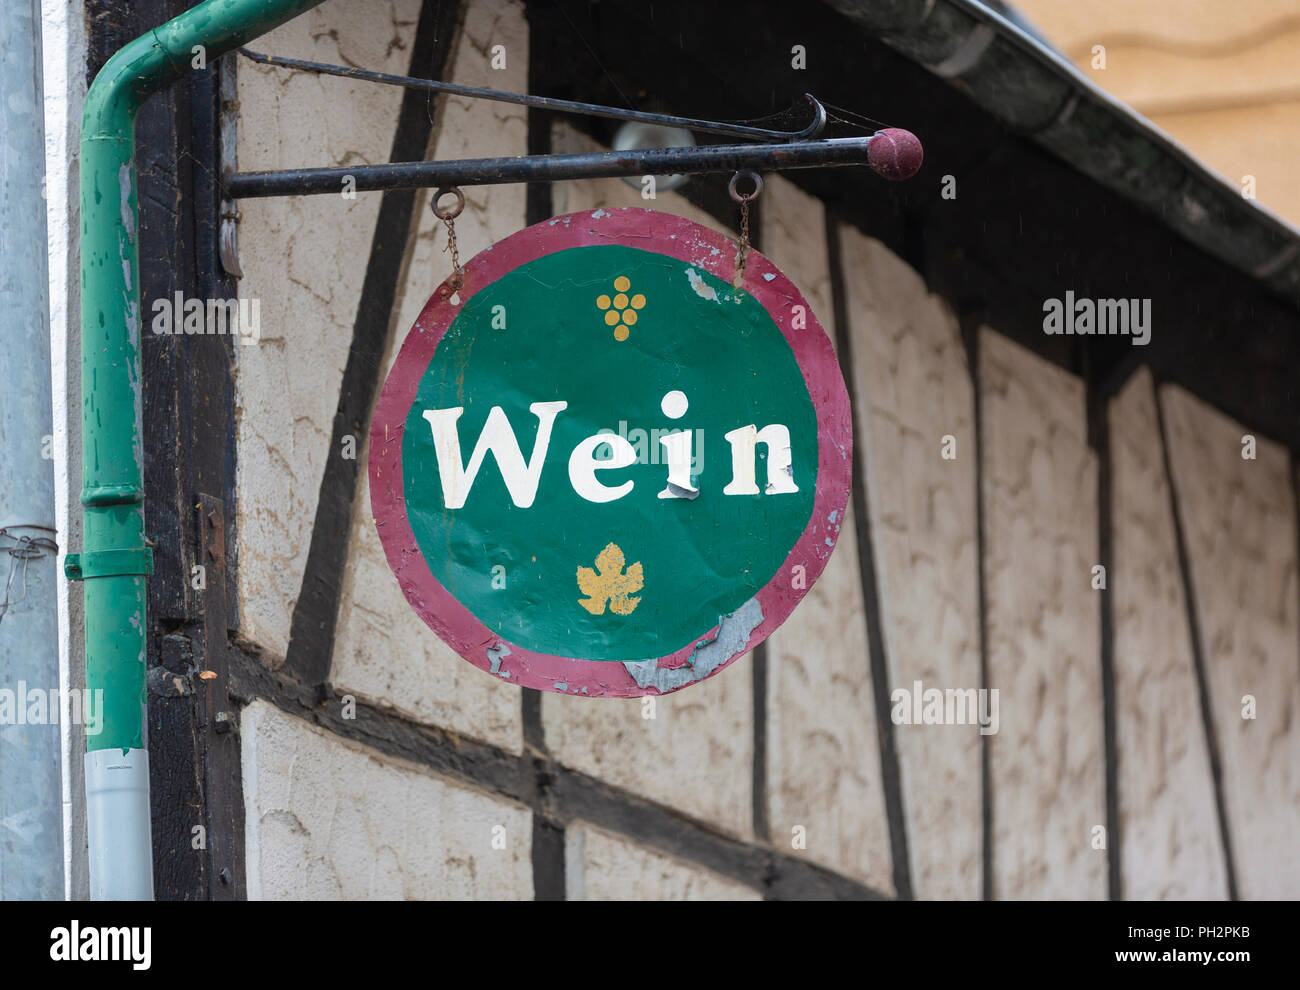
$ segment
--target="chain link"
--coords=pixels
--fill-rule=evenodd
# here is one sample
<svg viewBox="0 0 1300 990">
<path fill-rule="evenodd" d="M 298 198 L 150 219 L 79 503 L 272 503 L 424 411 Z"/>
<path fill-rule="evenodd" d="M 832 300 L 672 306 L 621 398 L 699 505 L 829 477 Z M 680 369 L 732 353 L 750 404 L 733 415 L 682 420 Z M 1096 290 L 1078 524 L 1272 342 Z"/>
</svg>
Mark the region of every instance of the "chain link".
<svg viewBox="0 0 1300 990">
<path fill-rule="evenodd" d="M 443 298 L 458 294 L 464 285 L 464 271 L 461 266 L 454 222 L 463 210 L 465 203 L 464 195 L 458 187 L 452 186 L 444 188 L 440 188 L 435 191 L 431 205 L 433 213 L 447 228 L 447 243 L 444 247 L 444 251 L 450 250 L 452 257 L 452 274 L 447 284 L 441 291 Z M 446 194 L 451 194 L 457 197 L 456 205 L 450 209 L 439 208 L 439 201 Z"/>
<path fill-rule="evenodd" d="M 749 230 L 750 216 L 750 203 L 758 197 L 763 187 L 762 179 L 757 173 L 750 171 L 736 172 L 729 184 L 729 193 L 732 199 L 740 204 L 741 212 L 740 236 L 738 243 L 738 250 L 732 284 L 738 291 L 744 283 L 745 270 L 750 250 Z M 753 191 L 749 193 L 740 193 L 737 188 L 737 182 L 743 177 L 749 178 L 753 184 Z"/>
</svg>

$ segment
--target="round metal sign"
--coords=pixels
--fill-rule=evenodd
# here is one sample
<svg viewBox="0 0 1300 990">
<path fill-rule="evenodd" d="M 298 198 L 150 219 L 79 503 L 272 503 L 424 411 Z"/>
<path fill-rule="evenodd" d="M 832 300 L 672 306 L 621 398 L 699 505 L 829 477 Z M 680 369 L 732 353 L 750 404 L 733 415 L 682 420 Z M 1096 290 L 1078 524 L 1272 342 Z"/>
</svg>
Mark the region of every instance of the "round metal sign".
<svg viewBox="0 0 1300 990">
<path fill-rule="evenodd" d="M 491 674 L 521 686 L 587 696 L 631 696 L 674 691 L 714 674 L 773 633 L 820 574 L 839 534 L 851 485 L 852 430 L 846 389 L 830 342 L 801 294 L 767 258 L 750 251 L 740 292 L 732 288 L 737 247 L 724 236 L 677 216 L 641 209 L 603 209 L 557 217 L 514 234 L 469 261 L 458 299 L 446 285 L 431 298 L 408 335 L 383 389 L 372 420 L 369 469 L 372 510 L 388 560 L 411 606 L 459 655 Z"/>
</svg>

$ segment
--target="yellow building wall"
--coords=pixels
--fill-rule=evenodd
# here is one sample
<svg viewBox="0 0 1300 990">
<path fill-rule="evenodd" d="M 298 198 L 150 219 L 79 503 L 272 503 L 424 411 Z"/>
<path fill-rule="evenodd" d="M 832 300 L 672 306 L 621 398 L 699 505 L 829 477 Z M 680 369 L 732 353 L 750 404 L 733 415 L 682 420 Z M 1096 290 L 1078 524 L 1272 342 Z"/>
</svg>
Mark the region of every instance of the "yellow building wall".
<svg viewBox="0 0 1300 990">
<path fill-rule="evenodd" d="M 1253 177 L 1257 201 L 1294 223 L 1300 223 L 1300 185 L 1295 176 L 1295 160 L 1300 148 L 1300 5 L 1293 0 L 1155 0 L 1016 0 L 1015 7 L 1096 85 L 1129 104 L 1233 184 L 1249 192 L 1249 177 Z"/>
</svg>

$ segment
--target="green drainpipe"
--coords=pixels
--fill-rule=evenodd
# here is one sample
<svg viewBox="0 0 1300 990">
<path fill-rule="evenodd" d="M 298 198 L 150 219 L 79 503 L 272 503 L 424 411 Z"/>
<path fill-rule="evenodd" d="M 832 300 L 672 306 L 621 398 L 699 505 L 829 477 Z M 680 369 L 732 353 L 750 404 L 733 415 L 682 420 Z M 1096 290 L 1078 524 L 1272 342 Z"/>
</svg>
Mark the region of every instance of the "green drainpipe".
<svg viewBox="0 0 1300 990">
<path fill-rule="evenodd" d="M 200 52 L 207 63 L 324 1 L 320 0 L 209 0 L 127 44 L 106 63 L 87 92 L 81 135 L 81 228 L 84 550 L 67 558 L 68 578 L 85 581 L 86 687 L 92 699 L 102 689 L 102 732 L 87 737 L 86 792 L 91 897 L 95 899 L 149 899 L 153 897 L 147 747 L 144 731 L 146 663 L 145 576 L 152 572 L 152 553 L 144 537 L 141 363 L 141 312 L 138 269 L 138 222 L 134 134 L 137 113 L 148 98 L 191 71 Z"/>
</svg>

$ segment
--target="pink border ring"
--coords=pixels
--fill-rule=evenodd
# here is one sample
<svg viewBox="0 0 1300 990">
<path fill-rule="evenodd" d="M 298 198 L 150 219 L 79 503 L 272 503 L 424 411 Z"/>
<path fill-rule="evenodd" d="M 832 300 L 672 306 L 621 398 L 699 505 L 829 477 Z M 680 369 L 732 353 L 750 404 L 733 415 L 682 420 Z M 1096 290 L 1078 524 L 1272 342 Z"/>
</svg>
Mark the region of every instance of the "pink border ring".
<svg viewBox="0 0 1300 990">
<path fill-rule="evenodd" d="M 672 654 L 635 663 L 578 659 L 535 652 L 504 639 L 479 620 L 433 576 L 418 547 L 405 510 L 401 456 L 404 425 L 436 347 L 461 309 L 435 290 L 403 344 L 373 413 L 369 452 L 370 495 L 377 529 L 388 561 L 407 600 L 426 623 L 461 656 L 479 668 L 522 687 L 589 696 L 630 697 L 674 691 L 709 677 L 761 643 L 784 621 L 824 569 L 840 532 L 851 486 L 852 424 L 847 392 L 832 345 L 803 296 L 769 259 L 751 250 L 742 287 L 765 308 L 790 345 L 816 411 L 818 431 L 818 481 L 811 518 L 783 564 L 755 597 L 704 635 Z M 662 254 L 701 268 L 729 285 L 734 274 L 735 246 L 727 237 L 682 217 L 638 208 L 618 208 L 568 214 L 525 228 L 477 255 L 464 267 L 463 301 L 509 272 L 540 257 L 574 247 L 617 244 Z M 805 567 L 805 587 L 793 588 L 787 576 L 794 565 Z M 807 315 L 805 329 L 792 328 L 792 308 L 801 305 Z"/>
</svg>

